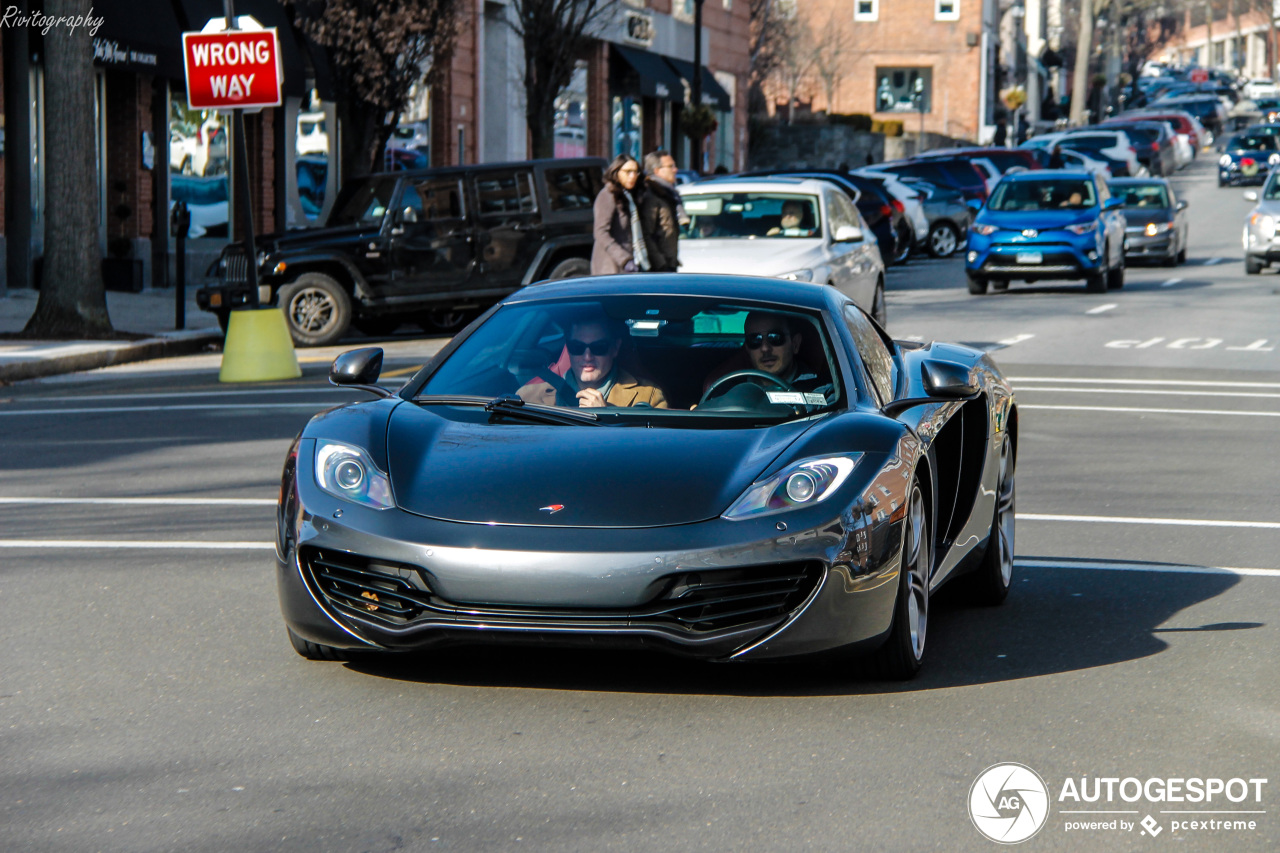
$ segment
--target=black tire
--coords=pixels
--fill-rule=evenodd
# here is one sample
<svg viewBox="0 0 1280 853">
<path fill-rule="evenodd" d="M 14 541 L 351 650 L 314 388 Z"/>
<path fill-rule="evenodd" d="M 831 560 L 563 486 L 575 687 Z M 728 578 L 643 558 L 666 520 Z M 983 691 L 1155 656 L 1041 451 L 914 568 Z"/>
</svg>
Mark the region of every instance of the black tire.
<svg viewBox="0 0 1280 853">
<path fill-rule="evenodd" d="M 1006 292 L 1010 286 L 1010 280 L 992 280 L 990 283 L 992 289 L 996 292 Z"/>
<path fill-rule="evenodd" d="M 871 315 L 882 327 L 887 327 L 887 313 L 885 293 L 885 287 L 883 279 L 878 279 L 874 294 Z"/>
<path fill-rule="evenodd" d="M 1106 286 L 1108 290 L 1114 290 L 1123 288 L 1124 284 L 1125 268 L 1123 264 L 1116 268 L 1108 270 L 1106 278 Z"/>
<path fill-rule="evenodd" d="M 1011 441 L 1007 436 L 1001 446 L 996 493 L 996 502 L 989 541 L 978 569 L 972 575 L 971 588 L 978 603 L 991 606 L 1000 604 L 1007 598 L 1012 582 L 1015 541 L 1015 510 L 1016 506 L 1015 467 L 1016 462 Z"/>
<path fill-rule="evenodd" d="M 558 280 L 577 277 L 590 276 L 590 260 L 583 258 L 575 257 L 563 260 L 556 264 L 547 276 L 547 280 Z"/>
<path fill-rule="evenodd" d="M 929 583 L 932 572 L 931 532 L 922 489 L 914 479 L 909 489 L 902 541 L 902 561 L 892 623 L 885 643 L 871 655 L 870 662 L 876 675 L 887 680 L 909 680 L 919 671 L 924 656 L 930 594 Z"/>
<path fill-rule="evenodd" d="M 988 287 L 988 280 L 984 278 L 977 278 L 970 276 L 967 280 L 968 288 L 969 292 L 974 295 L 986 295 Z"/>
<path fill-rule="evenodd" d="M 350 655 L 347 651 L 311 642 L 301 637 L 290 629 L 286 627 L 291 645 L 299 655 L 309 660 L 322 661 L 345 661 L 350 659 Z"/>
<path fill-rule="evenodd" d="M 426 332 L 430 334 L 438 334 L 442 332 L 454 332 L 463 328 L 476 316 L 475 311 L 466 309 L 450 309 L 431 312 L 424 316 L 419 325 Z"/>
<path fill-rule="evenodd" d="M 323 273 L 312 272 L 304 274 L 280 289 L 278 301 L 283 312 L 294 342 L 300 346 L 326 346 L 337 342 L 347 331 L 351 321 L 352 310 L 350 297 L 335 279 Z"/>
<path fill-rule="evenodd" d="M 383 337 L 393 334 L 401 326 L 403 321 L 399 318 L 383 317 L 370 317 L 353 320 L 353 325 L 361 332 L 372 337 Z"/>
<path fill-rule="evenodd" d="M 1107 283 L 1109 275 L 1109 271 L 1100 271 L 1100 272 L 1089 274 L 1086 279 L 1086 288 L 1088 292 L 1095 293 L 1105 293 L 1107 289 Z"/>
<path fill-rule="evenodd" d="M 1251 256 L 1246 255 L 1245 262 L 1245 270 L 1248 275 L 1256 275 L 1260 273 L 1264 267 L 1264 263 L 1261 261 Z"/>
<path fill-rule="evenodd" d="M 1162 264 L 1164 267 L 1171 268 L 1177 266 L 1178 262 L 1178 256 L 1176 252 L 1163 259 Z"/>
<path fill-rule="evenodd" d="M 930 255 L 936 258 L 950 257 L 958 248 L 960 243 L 959 233 L 955 226 L 947 222 L 936 222 L 931 227 L 927 239 L 927 249 Z"/>
<path fill-rule="evenodd" d="M 1187 259 L 1186 250 L 1185 246 L 1179 250 L 1176 259 L 1176 263 L 1179 265 L 1185 264 Z"/>
<path fill-rule="evenodd" d="M 910 256 L 914 243 L 914 234 L 910 224 L 904 220 L 899 223 L 894 232 L 895 242 L 895 254 L 893 260 L 894 265 L 905 264 Z"/>
</svg>

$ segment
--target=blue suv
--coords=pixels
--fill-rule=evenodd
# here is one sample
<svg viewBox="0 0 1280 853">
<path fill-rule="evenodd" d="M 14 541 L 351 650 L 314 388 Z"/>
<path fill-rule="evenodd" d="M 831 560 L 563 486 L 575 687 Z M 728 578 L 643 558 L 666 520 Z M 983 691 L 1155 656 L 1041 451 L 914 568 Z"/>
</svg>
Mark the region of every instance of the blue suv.
<svg viewBox="0 0 1280 853">
<path fill-rule="evenodd" d="M 989 283 L 997 290 L 1006 290 L 1011 280 L 1084 280 L 1090 292 L 1102 292 L 1124 286 L 1124 247 L 1126 223 L 1120 199 L 1113 198 L 1105 182 L 1088 172 L 1071 170 L 1039 170 L 1004 175 L 969 230 L 966 266 L 970 293 L 978 295 L 986 294 Z"/>
</svg>

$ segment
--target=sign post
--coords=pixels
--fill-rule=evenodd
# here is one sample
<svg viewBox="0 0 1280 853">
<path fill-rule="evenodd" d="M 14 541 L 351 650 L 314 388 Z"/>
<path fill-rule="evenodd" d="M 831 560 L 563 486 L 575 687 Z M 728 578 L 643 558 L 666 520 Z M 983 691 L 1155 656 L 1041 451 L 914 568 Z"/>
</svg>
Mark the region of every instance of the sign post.
<svg viewBox="0 0 1280 853">
<path fill-rule="evenodd" d="M 228 110 L 231 117 L 236 191 L 247 258 L 245 263 L 249 302 L 247 311 L 231 311 L 220 374 L 221 381 L 260 381 L 301 376 L 288 329 L 280 310 L 261 311 L 257 260 L 243 113 L 282 104 L 282 72 L 278 34 L 274 28 L 264 28 L 250 16 L 236 18 L 232 0 L 223 0 L 225 18 L 212 18 L 200 33 L 183 32 L 183 48 L 188 108 Z"/>
</svg>

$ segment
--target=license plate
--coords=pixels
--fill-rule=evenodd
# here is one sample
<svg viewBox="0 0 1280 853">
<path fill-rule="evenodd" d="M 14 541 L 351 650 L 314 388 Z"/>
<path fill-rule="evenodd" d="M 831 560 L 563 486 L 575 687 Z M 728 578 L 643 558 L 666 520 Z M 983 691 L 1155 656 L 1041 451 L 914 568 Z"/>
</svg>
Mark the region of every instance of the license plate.
<svg viewBox="0 0 1280 853">
<path fill-rule="evenodd" d="M 1016 263 L 1020 265 L 1027 264 L 1041 264 L 1043 261 L 1043 255 L 1038 252 L 1020 252 L 1016 254 Z"/>
</svg>

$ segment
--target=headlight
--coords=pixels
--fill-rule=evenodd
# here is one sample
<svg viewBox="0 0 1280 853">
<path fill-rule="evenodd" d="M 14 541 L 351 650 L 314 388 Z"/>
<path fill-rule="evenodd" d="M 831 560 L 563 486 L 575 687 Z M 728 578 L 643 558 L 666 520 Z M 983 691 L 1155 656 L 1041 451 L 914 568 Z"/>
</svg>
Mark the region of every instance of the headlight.
<svg viewBox="0 0 1280 853">
<path fill-rule="evenodd" d="M 1170 230 L 1174 227 L 1174 223 L 1149 223 L 1145 228 L 1144 232 L 1146 236 L 1155 236 Z"/>
<path fill-rule="evenodd" d="M 795 463 L 768 479 L 752 484 L 743 494 L 721 517 L 729 520 L 739 520 L 776 514 L 821 502 L 834 493 L 845 480 L 862 454 L 853 454 L 846 456 L 811 459 Z"/>
<path fill-rule="evenodd" d="M 266 263 L 268 254 L 265 250 L 258 252 L 256 256 L 256 261 L 259 268 L 263 267 Z"/>
<path fill-rule="evenodd" d="M 1270 215 L 1253 214 L 1250 220 L 1252 224 L 1256 225 L 1261 235 L 1269 239 L 1274 236 L 1275 224 L 1275 219 Z"/>
<path fill-rule="evenodd" d="M 1078 235 L 1083 235 L 1093 232 L 1096 226 L 1096 222 L 1087 222 L 1089 223 L 1084 223 L 1066 226 L 1066 230 Z"/>
<path fill-rule="evenodd" d="M 787 280 L 800 281 L 813 281 L 813 272 L 810 268 L 791 272 L 783 273 L 776 277 Z"/>
<path fill-rule="evenodd" d="M 337 497 L 378 509 L 393 508 L 389 478 L 375 466 L 365 451 L 357 447 L 337 442 L 321 442 L 316 450 L 315 473 L 317 485 L 326 492 Z"/>
<path fill-rule="evenodd" d="M 1228 155 L 1225 154 L 1220 157 L 1219 162 L 1220 167 L 1229 167 L 1232 163 L 1232 158 Z"/>
<path fill-rule="evenodd" d="M 986 236 L 990 235 L 999 229 L 995 226 L 986 224 L 973 225 L 971 229 L 980 235 Z"/>
</svg>

